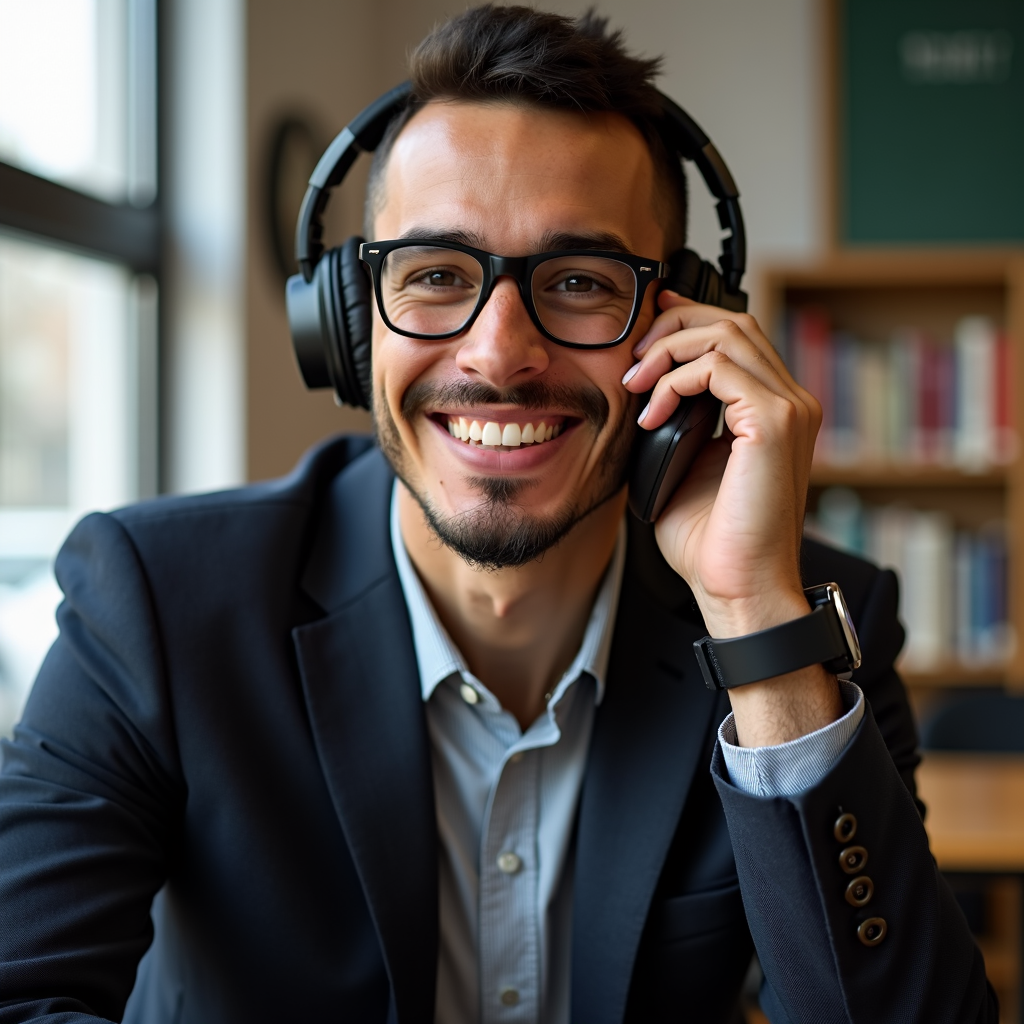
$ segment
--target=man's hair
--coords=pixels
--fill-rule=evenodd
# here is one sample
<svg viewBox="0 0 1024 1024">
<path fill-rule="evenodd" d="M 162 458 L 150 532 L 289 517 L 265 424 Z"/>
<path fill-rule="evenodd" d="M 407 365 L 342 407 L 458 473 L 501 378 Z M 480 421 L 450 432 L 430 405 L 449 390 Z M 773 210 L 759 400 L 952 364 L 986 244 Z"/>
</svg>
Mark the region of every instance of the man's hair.
<svg viewBox="0 0 1024 1024">
<path fill-rule="evenodd" d="M 650 149 L 655 166 L 656 210 L 665 231 L 667 257 L 686 242 L 687 184 L 678 156 L 667 148 L 657 127 L 662 118 L 658 91 L 653 83 L 662 61 L 633 56 L 625 50 L 621 31 L 608 32 L 608 19 L 599 17 L 592 10 L 574 19 L 525 7 L 487 4 L 470 9 L 436 27 L 410 55 L 411 102 L 391 123 L 375 153 L 368 186 L 366 216 L 367 232 L 383 202 L 383 181 L 388 158 L 397 135 L 419 109 L 433 100 L 504 102 L 584 112 L 613 112 L 625 116 L 639 129 Z"/>
</svg>

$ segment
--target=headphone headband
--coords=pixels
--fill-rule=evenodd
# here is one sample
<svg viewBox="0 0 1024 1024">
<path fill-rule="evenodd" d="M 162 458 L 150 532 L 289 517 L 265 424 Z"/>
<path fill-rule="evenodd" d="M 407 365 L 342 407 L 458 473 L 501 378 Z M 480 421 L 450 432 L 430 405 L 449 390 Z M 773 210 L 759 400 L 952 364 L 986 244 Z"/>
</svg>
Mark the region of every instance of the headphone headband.
<svg viewBox="0 0 1024 1024">
<path fill-rule="evenodd" d="M 361 152 L 373 152 L 380 143 L 392 119 L 406 107 L 413 93 L 408 80 L 386 93 L 365 109 L 336 136 L 315 167 L 302 203 L 296 230 L 296 256 L 302 276 L 307 283 L 312 281 L 316 265 L 323 253 L 323 214 L 332 189 L 340 183 Z M 730 233 L 723 238 L 719 260 L 726 288 L 729 292 L 738 293 L 746 265 L 746 247 L 744 223 L 738 201 L 739 193 L 726 164 L 711 141 L 694 120 L 670 98 L 659 92 L 664 119 L 659 131 L 669 148 L 683 158 L 694 162 L 708 188 L 718 201 L 717 210 L 721 227 Z"/>
</svg>

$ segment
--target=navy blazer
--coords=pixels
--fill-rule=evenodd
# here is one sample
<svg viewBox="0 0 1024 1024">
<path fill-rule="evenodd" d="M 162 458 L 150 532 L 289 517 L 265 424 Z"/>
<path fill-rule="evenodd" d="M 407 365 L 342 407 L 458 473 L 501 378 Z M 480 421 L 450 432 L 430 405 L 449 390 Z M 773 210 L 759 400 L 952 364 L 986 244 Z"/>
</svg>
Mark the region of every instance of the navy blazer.
<svg viewBox="0 0 1024 1024">
<path fill-rule="evenodd" d="M 437 840 L 428 738 L 408 617 L 388 537 L 392 471 L 365 439 L 336 439 L 313 451 L 289 478 L 232 492 L 155 501 L 82 521 L 58 556 L 61 635 L 46 659 L 13 742 L 4 745 L 0 795 L 0 1021 L 125 1019 L 153 1024 L 278 1021 L 426 1022 L 433 1017 L 438 945 Z M 994 1000 L 966 922 L 934 866 L 914 798 L 915 732 L 904 692 L 891 666 L 902 642 L 893 575 L 814 543 L 805 543 L 805 578 L 840 582 L 857 620 L 866 656 L 857 676 L 871 707 L 840 762 L 811 790 L 788 800 L 750 798 L 729 785 L 714 740 L 728 700 L 704 687 L 691 646 L 705 631 L 689 590 L 660 557 L 650 530 L 632 522 L 604 703 L 598 708 L 576 827 L 571 1016 L 580 1024 L 729 1020 L 755 944 L 770 985 L 763 998 L 774 1022 L 997 1021 Z M 832 825 L 841 810 L 854 813 L 876 895 L 861 911 L 848 904 Z M 884 916 L 889 935 L 869 949 L 855 937 L 860 919 Z"/>
</svg>

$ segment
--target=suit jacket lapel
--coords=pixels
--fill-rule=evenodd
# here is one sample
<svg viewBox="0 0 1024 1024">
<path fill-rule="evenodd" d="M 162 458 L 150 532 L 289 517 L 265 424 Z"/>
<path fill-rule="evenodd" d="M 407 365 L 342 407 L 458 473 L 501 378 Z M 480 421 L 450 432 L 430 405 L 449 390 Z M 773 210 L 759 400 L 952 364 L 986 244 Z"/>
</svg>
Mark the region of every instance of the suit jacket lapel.
<svg viewBox="0 0 1024 1024">
<path fill-rule="evenodd" d="M 293 634 L 315 743 L 329 790 L 354 860 L 381 943 L 392 989 L 392 1008 L 397 1020 L 415 1022 L 433 1019 L 438 949 L 437 840 L 429 742 L 408 615 L 390 546 L 388 515 L 392 477 L 379 453 L 373 451 L 336 479 L 312 546 L 302 587 L 328 612 L 325 618 L 296 629 Z"/>
<path fill-rule="evenodd" d="M 649 531 L 631 521 L 628 559 L 610 661 L 606 696 L 597 713 L 580 807 L 573 906 L 572 1018 L 582 1024 L 611 1024 L 623 1019 L 634 961 L 652 897 L 696 770 L 710 770 L 701 760 L 719 705 L 718 696 L 706 689 L 692 652 L 692 642 L 704 634 L 703 624 L 691 610 L 692 597 L 685 585 L 662 561 Z"/>
</svg>

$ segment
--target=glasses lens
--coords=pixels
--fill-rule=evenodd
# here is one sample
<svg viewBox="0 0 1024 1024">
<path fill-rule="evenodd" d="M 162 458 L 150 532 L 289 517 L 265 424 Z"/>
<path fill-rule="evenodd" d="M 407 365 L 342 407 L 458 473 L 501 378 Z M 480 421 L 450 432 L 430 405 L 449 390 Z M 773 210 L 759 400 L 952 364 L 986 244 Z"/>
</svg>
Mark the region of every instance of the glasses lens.
<svg viewBox="0 0 1024 1024">
<path fill-rule="evenodd" d="M 470 317 L 476 305 L 483 278 L 483 268 L 472 255 L 444 247 L 411 245 L 394 250 L 385 258 L 381 275 L 382 303 L 388 319 L 397 330 L 428 336 L 444 335 L 460 330 Z"/>
<path fill-rule="evenodd" d="M 606 257 L 572 256 L 552 258 L 539 265 L 534 272 L 532 283 L 533 301 L 540 320 L 547 331 L 560 340 L 582 345 L 600 345 L 619 340 L 627 328 L 635 301 L 637 286 L 635 274 L 627 264 Z"/>
</svg>

